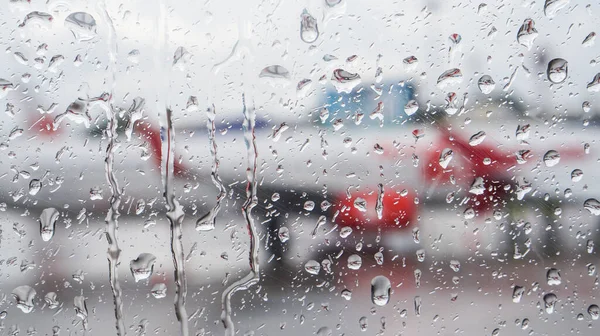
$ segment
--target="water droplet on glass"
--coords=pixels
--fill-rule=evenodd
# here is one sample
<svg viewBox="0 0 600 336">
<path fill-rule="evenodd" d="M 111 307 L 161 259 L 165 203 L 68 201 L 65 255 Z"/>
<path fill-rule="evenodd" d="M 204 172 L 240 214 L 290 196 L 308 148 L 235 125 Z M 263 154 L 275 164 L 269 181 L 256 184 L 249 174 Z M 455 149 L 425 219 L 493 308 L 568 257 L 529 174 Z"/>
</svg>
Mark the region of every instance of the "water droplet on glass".
<svg viewBox="0 0 600 336">
<path fill-rule="evenodd" d="M 480 90 L 483 94 L 490 94 L 494 89 L 496 84 L 492 77 L 488 75 L 483 75 L 478 81 L 478 86 Z"/>
<path fill-rule="evenodd" d="M 568 62 L 561 58 L 555 58 L 548 63 L 547 72 L 547 76 L 549 81 L 555 84 L 563 83 L 566 79 L 568 74 Z"/>
<path fill-rule="evenodd" d="M 130 269 L 136 283 L 137 282 L 147 279 L 152 275 L 155 261 L 156 261 L 156 257 L 152 254 L 148 253 L 141 253 L 138 257 L 130 262 Z"/>
<path fill-rule="evenodd" d="M 324 259 L 321 263 L 321 265 L 324 270 L 327 274 L 332 274 L 332 270 L 331 265 L 332 267 L 332 262 L 328 259 Z"/>
<path fill-rule="evenodd" d="M 332 336 L 333 332 L 330 328 L 326 327 L 322 327 L 318 329 L 316 333 L 317 336 Z"/>
<path fill-rule="evenodd" d="M 544 154 L 543 158 L 544 164 L 548 167 L 552 167 L 558 164 L 560 160 L 560 155 L 557 151 L 553 150 L 549 150 Z"/>
<path fill-rule="evenodd" d="M 404 107 L 404 110 L 407 116 L 410 116 L 417 112 L 419 107 L 418 102 L 415 100 L 409 100 Z"/>
<path fill-rule="evenodd" d="M 446 71 L 441 74 L 438 78 L 437 82 L 437 86 L 441 89 L 442 89 L 448 86 L 453 85 L 460 84 L 458 83 L 462 82 L 463 76 L 460 69 L 456 68 L 454 68 Z"/>
<path fill-rule="evenodd" d="M 339 234 L 341 238 L 347 238 L 352 232 L 352 228 L 347 226 L 343 227 L 342 227 Z"/>
<path fill-rule="evenodd" d="M 41 190 L 42 186 L 42 184 L 40 180 L 36 179 L 32 179 L 29 184 L 29 194 L 33 196 L 34 195 L 35 195 Z"/>
<path fill-rule="evenodd" d="M 583 171 L 580 169 L 574 169 L 571 173 L 571 178 L 572 182 L 580 182 L 583 177 Z"/>
<path fill-rule="evenodd" d="M 596 37 L 596 33 L 594 32 L 590 32 L 584 39 L 582 43 L 583 46 L 586 47 L 590 47 L 594 45 Z"/>
<path fill-rule="evenodd" d="M 544 10 L 544 14 L 549 18 L 553 18 L 559 10 L 563 8 L 568 4 L 570 0 L 547 0 L 545 1 Z"/>
<path fill-rule="evenodd" d="M 354 201 L 353 206 L 354 204 L 354 208 L 355 208 L 361 212 L 366 212 L 367 210 L 367 204 L 366 200 L 360 197 L 357 197 Z"/>
<path fill-rule="evenodd" d="M 476 146 L 482 143 L 484 140 L 486 136 L 486 133 L 483 131 L 479 131 L 470 137 L 469 142 L 470 146 Z"/>
<path fill-rule="evenodd" d="M 589 306 L 587 310 L 588 313 L 592 319 L 593 320 L 598 320 L 598 319 L 600 316 L 600 309 L 598 305 L 594 304 L 593 304 Z"/>
<path fill-rule="evenodd" d="M 547 281 L 548 286 L 559 285 L 561 284 L 561 276 L 558 270 L 554 268 L 550 268 L 547 272 L 547 277 L 546 275 Z"/>
<path fill-rule="evenodd" d="M 600 202 L 594 198 L 590 198 L 585 201 L 583 207 L 587 210 L 593 215 L 598 216 L 600 216 Z"/>
<path fill-rule="evenodd" d="M 521 299 L 524 294 L 525 290 L 525 288 L 521 286 L 516 286 L 516 284 L 513 290 L 512 299 L 512 301 L 515 303 L 519 303 Z"/>
<path fill-rule="evenodd" d="M 287 227 L 283 226 L 284 227 L 279 228 L 278 232 L 278 236 L 281 242 L 283 243 L 289 240 L 290 236 L 289 234 L 289 230 Z"/>
<path fill-rule="evenodd" d="M 349 256 L 347 260 L 347 265 L 349 269 L 354 270 L 359 270 L 362 265 L 362 259 L 359 255 L 355 254 L 353 254 Z"/>
<path fill-rule="evenodd" d="M 517 34 L 517 39 L 518 43 L 526 47 L 530 50 L 534 42 L 538 35 L 538 32 L 535 27 L 535 23 L 532 19 L 528 18 L 524 20 L 524 21 Z"/>
<path fill-rule="evenodd" d="M 316 19 L 305 9 L 304 9 L 301 15 L 301 19 L 300 36 L 302 40 L 307 43 L 313 43 L 317 40 L 319 36 L 319 32 Z"/>
<path fill-rule="evenodd" d="M 590 239 L 586 243 L 586 250 L 588 254 L 592 254 L 594 251 L 594 241 Z"/>
<path fill-rule="evenodd" d="M 359 326 L 361 331 L 366 331 L 368 326 L 367 317 L 364 316 L 359 319 Z"/>
<path fill-rule="evenodd" d="M 341 292 L 341 297 L 348 301 L 351 300 L 352 295 L 352 291 L 348 289 L 343 289 Z"/>
<path fill-rule="evenodd" d="M 587 90 L 590 92 L 600 92 L 600 73 L 597 73 L 591 82 L 587 84 Z"/>
<path fill-rule="evenodd" d="M 422 301 L 420 296 L 415 296 L 414 301 L 414 309 L 416 317 L 421 315 L 421 307 Z"/>
<path fill-rule="evenodd" d="M 51 28 L 52 21 L 54 20 L 53 16 L 45 12 L 34 11 L 27 14 L 19 25 L 18 27 L 22 28 L 31 23 L 36 25 L 47 29 Z"/>
<path fill-rule="evenodd" d="M 552 293 L 547 293 L 549 294 L 544 295 L 543 300 L 546 313 L 551 314 L 554 312 L 555 305 L 557 300 L 557 296 L 556 295 Z"/>
<path fill-rule="evenodd" d="M 88 314 L 86 302 L 85 298 L 82 296 L 76 296 L 74 299 L 74 305 L 77 318 L 78 317 L 83 321 L 84 329 L 87 329 L 87 320 Z"/>
<path fill-rule="evenodd" d="M 591 108 L 591 103 L 588 101 L 584 101 L 582 104 L 582 108 L 583 112 L 588 113 L 590 112 Z"/>
<path fill-rule="evenodd" d="M 157 299 L 161 299 L 167 296 L 167 288 L 166 284 L 162 283 L 157 283 L 152 287 L 151 292 L 151 294 Z"/>
<path fill-rule="evenodd" d="M 374 258 L 376 262 L 378 265 L 382 265 L 384 261 L 384 256 L 382 252 L 380 251 L 374 254 Z"/>
<path fill-rule="evenodd" d="M 5 98 L 8 94 L 10 91 L 14 89 L 14 86 L 12 82 L 10 82 L 7 80 L 0 78 L 0 99 Z"/>
<path fill-rule="evenodd" d="M 482 177 L 476 177 L 470 187 L 469 192 L 476 195 L 481 195 L 485 192 L 485 188 L 484 181 Z"/>
<path fill-rule="evenodd" d="M 173 62 L 172 64 L 174 68 L 183 71 L 191 59 L 192 55 L 184 47 L 180 46 L 175 50 L 173 57 Z"/>
<path fill-rule="evenodd" d="M 17 307 L 24 313 L 29 313 L 33 310 L 34 306 L 33 301 L 36 295 L 36 291 L 31 287 L 27 285 L 23 285 L 16 288 L 11 292 L 16 302 Z"/>
<path fill-rule="evenodd" d="M 418 65 L 418 59 L 414 56 L 411 56 L 404 58 L 403 61 L 404 66 L 407 71 L 411 71 L 415 69 Z"/>
<path fill-rule="evenodd" d="M 423 262 L 425 259 L 425 251 L 424 249 L 420 249 L 416 251 L 417 260 L 420 262 Z"/>
<path fill-rule="evenodd" d="M 354 88 L 361 83 L 361 77 L 356 73 L 351 73 L 345 70 L 341 69 L 337 69 L 333 71 L 331 79 L 335 88 L 339 92 L 351 93 Z"/>
<path fill-rule="evenodd" d="M 299 81 L 296 87 L 296 91 L 299 98 L 305 97 L 310 90 L 312 86 L 312 80 L 310 79 L 304 79 L 300 81 Z"/>
<path fill-rule="evenodd" d="M 449 264 L 450 268 L 455 272 L 459 272 L 460 270 L 460 266 L 461 266 L 459 261 L 457 260 L 451 260 Z"/>
<path fill-rule="evenodd" d="M 266 67 L 260 72 L 259 77 L 265 79 L 273 86 L 283 85 L 284 86 L 288 84 L 290 79 L 290 74 L 288 70 L 282 66 L 278 65 L 272 65 Z"/>
<path fill-rule="evenodd" d="M 448 148 L 447 148 L 441 151 L 438 161 L 439 165 L 444 169 L 446 169 L 450 163 L 452 159 L 454 154 L 452 150 Z"/>
<path fill-rule="evenodd" d="M 49 241 L 53 237 L 55 230 L 55 224 L 59 216 L 59 212 L 54 208 L 45 208 L 42 212 L 39 218 L 40 227 L 40 231 L 41 237 L 43 241 Z"/>
<path fill-rule="evenodd" d="M 374 304 L 378 306 L 385 306 L 389 301 L 391 293 L 391 283 L 389 279 L 384 276 L 380 275 L 373 278 L 371 282 L 371 299 Z"/>
<path fill-rule="evenodd" d="M 88 41 L 93 39 L 96 35 L 96 22 L 93 16 L 87 13 L 83 12 L 76 12 L 69 15 L 65 20 L 64 24 L 67 28 L 71 30 L 76 40 L 80 42 Z"/>
<path fill-rule="evenodd" d="M 305 268 L 306 272 L 311 273 L 309 274 L 317 275 L 320 271 L 321 266 L 317 261 L 313 260 L 310 260 L 305 263 Z"/>
<path fill-rule="evenodd" d="M 44 299 L 49 308 L 50 309 L 54 309 L 58 308 L 60 304 L 57 299 L 57 294 L 54 292 L 49 292 L 45 295 Z"/>
<path fill-rule="evenodd" d="M 305 202 L 303 208 L 307 211 L 312 211 L 314 209 L 315 205 L 315 203 L 314 202 L 309 200 Z"/>
</svg>

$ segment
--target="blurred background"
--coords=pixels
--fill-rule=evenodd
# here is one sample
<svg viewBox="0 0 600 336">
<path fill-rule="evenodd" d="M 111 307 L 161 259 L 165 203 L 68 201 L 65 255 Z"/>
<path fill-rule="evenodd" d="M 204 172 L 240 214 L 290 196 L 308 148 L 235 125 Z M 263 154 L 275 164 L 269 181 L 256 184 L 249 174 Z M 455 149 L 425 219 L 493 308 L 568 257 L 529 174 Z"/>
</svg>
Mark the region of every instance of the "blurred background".
<svg viewBox="0 0 600 336">
<path fill-rule="evenodd" d="M 146 335 L 272 335 L 435 334 L 498 335 L 503 333 L 537 335 L 593 334 L 599 316 L 596 244 L 599 237 L 598 143 L 600 75 L 596 67 L 599 50 L 595 42 L 600 3 L 563 0 L 486 2 L 305 0 L 301 1 L 128 1 L 4 0 L 0 17 L 3 68 L 0 72 L 0 180 L 0 334 L 5 335 Z"/>
</svg>

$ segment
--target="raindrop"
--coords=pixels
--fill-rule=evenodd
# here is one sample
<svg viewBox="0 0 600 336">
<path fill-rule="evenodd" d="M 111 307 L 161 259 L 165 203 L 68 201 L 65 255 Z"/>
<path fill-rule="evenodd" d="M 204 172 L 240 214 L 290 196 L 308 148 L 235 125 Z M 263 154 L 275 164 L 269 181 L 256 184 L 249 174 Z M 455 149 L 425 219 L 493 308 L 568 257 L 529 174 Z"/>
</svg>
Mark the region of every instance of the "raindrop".
<svg viewBox="0 0 600 336">
<path fill-rule="evenodd" d="M 585 201 L 583 207 L 587 210 L 593 215 L 598 216 L 600 216 L 600 202 L 594 198 L 590 198 Z"/>
<path fill-rule="evenodd" d="M 594 241 L 590 239 L 586 243 L 586 249 L 588 254 L 592 254 L 594 250 Z"/>
<path fill-rule="evenodd" d="M 85 298 L 82 296 L 76 296 L 74 299 L 74 305 L 76 313 L 76 316 L 80 318 L 83 322 L 85 330 L 86 328 L 87 330 L 87 318 L 88 314 L 86 302 Z"/>
<path fill-rule="evenodd" d="M 351 300 L 352 295 L 352 291 L 348 289 L 343 289 L 341 292 L 341 297 L 348 301 Z"/>
<path fill-rule="evenodd" d="M 476 146 L 482 143 L 484 140 L 486 136 L 486 133 L 483 131 L 479 131 L 470 137 L 469 142 L 470 146 Z"/>
<path fill-rule="evenodd" d="M 289 230 L 287 227 L 283 226 L 284 227 L 279 228 L 278 233 L 278 237 L 282 243 L 286 242 L 288 241 L 290 237 L 289 234 Z"/>
<path fill-rule="evenodd" d="M 347 93 L 351 93 L 354 88 L 361 83 L 361 77 L 355 73 L 351 73 L 345 70 L 341 69 L 337 69 L 333 71 L 331 79 L 336 90 L 341 93 L 343 92 Z"/>
<path fill-rule="evenodd" d="M 460 262 L 457 260 L 451 260 L 449 264 L 450 268 L 455 272 L 459 272 L 460 270 Z"/>
<path fill-rule="evenodd" d="M 384 276 L 380 275 L 373 278 L 371 282 L 371 299 L 374 304 L 378 306 L 385 306 L 389 302 L 391 291 L 391 284 L 389 279 Z"/>
<path fill-rule="evenodd" d="M 313 43 L 317 40 L 319 36 L 319 32 L 316 19 L 305 9 L 304 9 L 301 15 L 301 19 L 300 36 L 302 40 L 307 43 Z"/>
<path fill-rule="evenodd" d="M 354 208 L 355 208 L 361 212 L 366 212 L 367 210 L 367 202 L 363 198 L 357 197 L 354 201 L 353 206 L 354 204 Z"/>
<path fill-rule="evenodd" d="M 374 254 L 374 258 L 376 261 L 377 265 L 382 265 L 384 261 L 384 256 L 382 252 L 380 251 Z"/>
<path fill-rule="evenodd" d="M 555 84 L 563 83 L 566 79 L 568 74 L 568 62 L 561 58 L 555 58 L 548 63 L 547 72 L 547 76 L 549 81 Z"/>
<path fill-rule="evenodd" d="M 546 313 L 551 314 L 554 312 L 555 305 L 557 300 L 557 296 L 556 295 L 552 293 L 548 293 L 543 297 L 544 305 Z"/>
<path fill-rule="evenodd" d="M 420 262 L 423 262 L 425 259 L 425 251 L 424 249 L 420 249 L 416 251 L 417 260 Z"/>
<path fill-rule="evenodd" d="M 591 103 L 588 101 L 584 101 L 582 104 L 582 108 L 583 112 L 588 113 L 590 112 L 591 108 Z"/>
<path fill-rule="evenodd" d="M 352 232 L 352 228 L 347 226 L 343 227 L 342 227 L 339 233 L 340 237 L 343 238 L 347 238 Z"/>
<path fill-rule="evenodd" d="M 349 256 L 347 260 L 347 264 L 348 268 L 352 270 L 359 270 L 362 264 L 362 259 L 359 255 L 355 254 L 353 254 Z"/>
<path fill-rule="evenodd" d="M 589 47 L 593 46 L 596 38 L 596 33 L 594 32 L 590 32 L 584 39 L 582 43 L 583 46 L 585 47 Z"/>
<path fill-rule="evenodd" d="M 40 232 L 42 240 L 47 242 L 53 237 L 55 230 L 55 224 L 59 216 L 59 212 L 54 208 L 45 208 L 42 212 L 39 218 L 40 228 Z"/>
<path fill-rule="evenodd" d="M 148 253 L 141 253 L 138 257 L 130 262 L 130 269 L 136 283 L 137 282 L 147 279 L 152 275 L 155 261 L 156 261 L 156 257 L 152 254 Z"/>
<path fill-rule="evenodd" d="M 33 310 L 34 306 L 33 301 L 36 295 L 36 291 L 28 285 L 23 285 L 16 288 L 11 292 L 16 302 L 17 307 L 24 313 L 29 313 Z"/>
<path fill-rule="evenodd" d="M 560 160 L 560 155 L 557 151 L 553 150 L 549 150 L 544 154 L 543 158 L 544 164 L 548 167 L 552 167 L 558 164 Z"/>
<path fill-rule="evenodd" d="M 549 18 L 553 18 L 559 10 L 563 8 L 568 4 L 570 0 L 547 0 L 545 1 L 544 10 L 544 14 Z"/>
<path fill-rule="evenodd" d="M 456 68 L 454 68 L 446 71 L 441 74 L 438 78 L 437 82 L 437 86 L 441 89 L 442 89 L 448 86 L 453 85 L 460 84 L 458 83 L 462 82 L 463 76 L 460 69 Z"/>
<path fill-rule="evenodd" d="M 572 182 L 580 182 L 583 177 L 583 171 L 580 169 L 574 169 L 571 173 L 571 178 Z"/>
<path fill-rule="evenodd" d="M 310 260 L 306 262 L 305 267 L 306 272 L 307 272 L 313 275 L 317 275 L 320 271 L 321 266 L 317 261 L 313 260 Z"/>
<path fill-rule="evenodd" d="M 267 80 L 271 85 L 276 86 L 281 83 L 285 85 L 289 82 L 290 78 L 290 74 L 288 70 L 282 66 L 278 65 L 272 65 L 264 68 L 259 74 L 259 78 L 263 78 Z"/>
<path fill-rule="evenodd" d="M 42 188 L 42 184 L 40 180 L 36 179 L 32 179 L 29 184 L 29 194 L 33 196 L 37 194 L 41 189 Z"/>
<path fill-rule="evenodd" d="M 57 294 L 54 292 L 49 292 L 45 295 L 44 300 L 48 306 L 49 309 L 54 309 L 58 308 L 60 304 L 57 299 Z"/>
<path fill-rule="evenodd" d="M 10 82 L 7 80 L 0 78 L 0 99 L 4 98 L 9 94 L 7 93 L 14 89 L 14 86 L 12 82 Z"/>
<path fill-rule="evenodd" d="M 481 195 L 485 192 L 485 188 L 484 181 L 482 177 L 476 177 L 470 187 L 469 192 L 470 193 L 477 195 Z"/>
<path fill-rule="evenodd" d="M 157 299 L 161 299 L 167 296 L 167 288 L 166 284 L 162 283 L 157 283 L 152 287 L 151 292 L 151 294 Z"/>
<path fill-rule="evenodd" d="M 600 92 L 600 73 L 597 73 L 591 82 L 587 84 L 587 90 L 590 92 Z"/>
<path fill-rule="evenodd" d="M 190 61 L 192 56 L 184 47 L 180 46 L 176 50 L 173 57 L 173 64 L 172 62 L 173 67 L 182 71 L 185 69 L 186 64 Z"/>
<path fill-rule="evenodd" d="M 439 165 L 444 169 L 446 169 L 450 163 L 453 157 L 453 153 L 454 154 L 452 150 L 448 148 L 447 148 L 441 151 L 438 161 Z"/>
<path fill-rule="evenodd" d="M 304 210 L 308 211 L 312 211 L 314 209 L 315 205 L 315 203 L 314 202 L 309 200 L 304 203 Z"/>
<path fill-rule="evenodd" d="M 53 16 L 45 12 L 34 11 L 29 13 L 28 13 L 23 20 L 19 25 L 20 28 L 24 27 L 30 23 L 31 22 L 35 23 L 42 27 L 44 27 L 47 29 L 51 27 L 51 24 L 53 20 Z"/>
<path fill-rule="evenodd" d="M 512 301 L 515 303 L 519 303 L 525 291 L 524 287 L 515 285 L 514 290 L 513 288 Z"/>
<path fill-rule="evenodd" d="M 558 270 L 554 268 L 550 268 L 547 272 L 547 277 L 546 275 L 547 280 L 547 284 L 550 286 L 559 285 L 561 284 L 561 276 Z"/>
<path fill-rule="evenodd" d="M 404 110 L 407 116 L 410 116 L 417 112 L 419 107 L 418 102 L 415 100 L 409 100 L 404 107 Z"/>
<path fill-rule="evenodd" d="M 359 326 L 361 331 L 366 331 L 368 326 L 367 320 L 368 319 L 364 316 L 359 319 Z"/>
<path fill-rule="evenodd" d="M 96 22 L 93 16 L 87 13 L 83 12 L 76 12 L 69 15 L 65 20 L 64 24 L 67 28 L 71 30 L 76 40 L 80 42 L 88 41 L 92 39 L 96 36 Z"/>
<path fill-rule="evenodd" d="M 538 32 L 535 27 L 535 23 L 532 19 L 528 18 L 524 20 L 524 21 L 517 34 L 517 39 L 518 43 L 526 47 L 530 50 L 533 45 L 534 41 L 538 37 Z"/>
<path fill-rule="evenodd" d="M 483 75 L 478 81 L 478 86 L 480 90 L 483 94 L 490 94 L 494 89 L 496 84 L 492 77 L 488 75 Z"/>
<path fill-rule="evenodd" d="M 598 305 L 594 304 L 593 304 L 589 306 L 587 310 L 588 313 L 592 319 L 593 320 L 598 320 L 598 319 L 600 316 L 600 309 Z"/>
<path fill-rule="evenodd" d="M 327 327 L 322 327 L 318 329 L 316 333 L 317 336 L 332 336 L 333 333 L 331 329 Z"/>
</svg>

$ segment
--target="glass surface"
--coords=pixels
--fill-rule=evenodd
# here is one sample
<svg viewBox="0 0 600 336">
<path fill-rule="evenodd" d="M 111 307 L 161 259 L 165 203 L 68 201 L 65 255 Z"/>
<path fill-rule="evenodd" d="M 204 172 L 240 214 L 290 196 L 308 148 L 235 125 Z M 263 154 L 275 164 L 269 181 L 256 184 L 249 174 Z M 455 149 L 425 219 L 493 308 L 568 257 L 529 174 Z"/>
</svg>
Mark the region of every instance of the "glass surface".
<svg viewBox="0 0 600 336">
<path fill-rule="evenodd" d="M 600 236 L 599 141 L 600 74 L 597 67 L 600 3 L 563 0 L 471 2 L 448 0 L 165 1 L 3 0 L 0 12 L 0 110 L 0 217 L 0 335 L 416 335 L 595 335 L 599 323 L 597 253 Z"/>
</svg>

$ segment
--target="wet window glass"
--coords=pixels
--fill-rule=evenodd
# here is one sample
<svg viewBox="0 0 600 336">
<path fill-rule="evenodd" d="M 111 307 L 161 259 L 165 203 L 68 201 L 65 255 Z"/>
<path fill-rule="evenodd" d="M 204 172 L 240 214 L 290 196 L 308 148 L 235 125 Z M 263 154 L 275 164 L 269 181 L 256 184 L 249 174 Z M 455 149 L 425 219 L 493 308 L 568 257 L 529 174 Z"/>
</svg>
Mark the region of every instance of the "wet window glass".
<svg viewBox="0 0 600 336">
<path fill-rule="evenodd" d="M 595 42 L 600 20 L 600 3 L 565 0 L 464 2 L 452 0 L 356 1 L 345 0 L 151 1 L 4 0 L 0 14 L 0 111 L 0 250 L 0 335 L 8 335 L 413 335 L 595 335 L 600 314 L 598 297 L 599 189 L 600 94 L 599 47 Z"/>
</svg>

